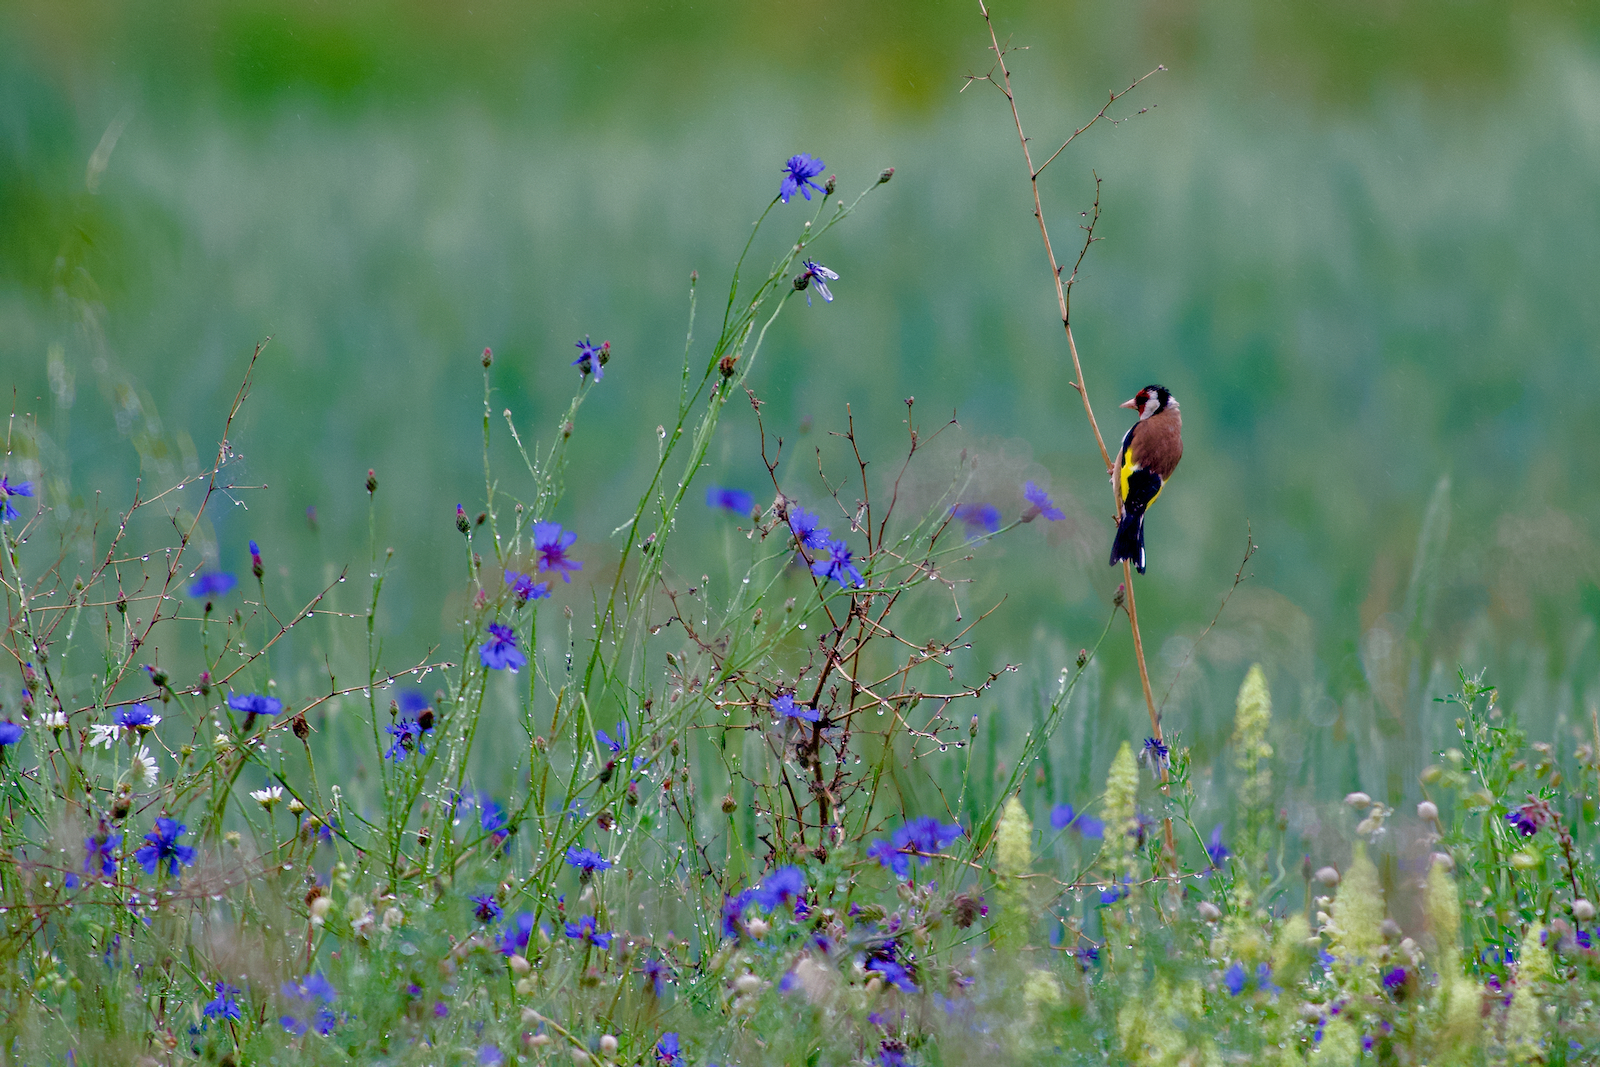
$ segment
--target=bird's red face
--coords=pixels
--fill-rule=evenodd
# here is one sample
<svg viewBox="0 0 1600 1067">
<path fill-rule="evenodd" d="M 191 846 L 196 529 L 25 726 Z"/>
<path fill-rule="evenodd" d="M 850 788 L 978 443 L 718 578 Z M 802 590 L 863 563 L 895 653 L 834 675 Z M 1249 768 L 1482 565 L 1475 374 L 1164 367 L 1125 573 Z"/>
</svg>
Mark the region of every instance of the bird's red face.
<svg viewBox="0 0 1600 1067">
<path fill-rule="evenodd" d="M 1149 387 L 1141 390 L 1135 397 L 1122 403 L 1120 407 L 1138 412 L 1142 418 L 1147 416 L 1147 407 L 1150 401 L 1155 398 L 1153 391 Z"/>
<path fill-rule="evenodd" d="M 1171 395 L 1163 387 L 1152 385 L 1140 390 L 1134 398 L 1121 404 L 1120 407 L 1136 411 L 1141 421 L 1154 415 L 1163 409 Z"/>
</svg>

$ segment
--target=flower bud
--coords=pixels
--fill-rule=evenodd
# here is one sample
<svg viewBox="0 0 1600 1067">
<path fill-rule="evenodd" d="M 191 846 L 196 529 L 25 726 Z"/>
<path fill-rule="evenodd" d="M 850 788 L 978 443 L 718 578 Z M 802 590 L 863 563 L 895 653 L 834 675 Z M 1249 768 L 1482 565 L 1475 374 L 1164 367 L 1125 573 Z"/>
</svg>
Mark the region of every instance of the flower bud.
<svg viewBox="0 0 1600 1067">
<path fill-rule="evenodd" d="M 731 793 L 724 796 L 721 802 L 721 809 L 726 814 L 733 814 L 737 809 L 738 805 L 736 800 Z"/>
<path fill-rule="evenodd" d="M 483 350 L 481 361 L 484 368 L 489 368 L 493 362 L 492 350 L 488 347 Z"/>
<path fill-rule="evenodd" d="M 366 479 L 365 486 L 369 495 L 374 494 L 378 484 L 374 469 L 369 469 Z"/>
<path fill-rule="evenodd" d="M 512 972 L 520 977 L 528 974 L 531 969 L 531 964 L 525 957 L 519 954 L 514 954 L 509 959 L 509 965 Z"/>
<path fill-rule="evenodd" d="M 764 920 L 758 917 L 752 917 L 745 925 L 751 937 L 758 940 L 764 937 L 769 932 L 770 928 L 769 924 Z"/>
<path fill-rule="evenodd" d="M 458 504 L 456 511 L 456 517 L 455 522 L 457 530 L 465 535 L 470 531 L 470 522 L 466 514 L 462 505 Z"/>
<path fill-rule="evenodd" d="M 878 184 L 884 184 L 891 180 L 895 172 L 895 167 L 889 167 L 880 172 L 878 179 Z"/>
<path fill-rule="evenodd" d="M 1337 869 L 1331 866 L 1325 866 L 1316 871 L 1313 877 L 1320 883 L 1329 888 L 1337 887 L 1341 879 L 1340 874 Z"/>
<path fill-rule="evenodd" d="M 1364 810 L 1372 805 L 1372 798 L 1366 793 L 1357 791 L 1349 794 L 1345 797 L 1343 802 L 1348 806 L 1356 810 Z"/>
<path fill-rule="evenodd" d="M 1573 902 L 1571 908 L 1573 916 L 1580 921 L 1588 921 L 1594 918 L 1596 914 L 1596 909 L 1593 903 L 1585 899 L 1580 898 Z"/>
<path fill-rule="evenodd" d="M 837 176 L 831 175 L 825 180 L 824 187 L 824 191 L 825 197 L 830 196 L 834 193 L 837 187 Z"/>
<path fill-rule="evenodd" d="M 612 1058 L 616 1055 L 619 1043 L 617 1038 L 613 1035 L 608 1033 L 602 1036 L 599 1041 L 599 1050 L 602 1056 L 608 1059 Z"/>
<path fill-rule="evenodd" d="M 1428 821 L 1437 822 L 1439 817 L 1439 812 L 1436 804 L 1430 801 L 1423 801 L 1418 804 L 1417 811 L 1418 818 Z"/>
</svg>

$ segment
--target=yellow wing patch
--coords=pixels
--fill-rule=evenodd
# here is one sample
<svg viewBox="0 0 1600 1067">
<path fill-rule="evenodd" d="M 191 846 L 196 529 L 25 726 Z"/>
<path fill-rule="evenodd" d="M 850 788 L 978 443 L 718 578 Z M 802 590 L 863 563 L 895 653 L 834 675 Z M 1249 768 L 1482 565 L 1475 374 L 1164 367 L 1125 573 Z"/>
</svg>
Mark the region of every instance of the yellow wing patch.
<svg viewBox="0 0 1600 1067">
<path fill-rule="evenodd" d="M 1119 474 L 1119 500 L 1126 501 L 1129 488 L 1129 479 L 1131 475 L 1138 467 L 1131 454 L 1131 449 L 1124 447 L 1122 455 L 1122 462 Z"/>
</svg>

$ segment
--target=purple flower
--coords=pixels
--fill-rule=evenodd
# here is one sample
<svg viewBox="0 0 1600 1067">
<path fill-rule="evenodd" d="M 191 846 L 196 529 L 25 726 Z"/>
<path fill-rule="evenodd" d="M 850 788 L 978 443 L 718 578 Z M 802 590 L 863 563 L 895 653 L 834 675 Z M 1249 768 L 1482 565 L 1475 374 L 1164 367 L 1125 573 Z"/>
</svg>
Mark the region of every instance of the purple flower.
<svg viewBox="0 0 1600 1067">
<path fill-rule="evenodd" d="M 597 740 L 614 754 L 620 754 L 628 744 L 628 730 L 626 720 L 620 720 L 616 727 L 616 735 L 615 740 L 603 730 L 598 728 L 595 732 Z"/>
<path fill-rule="evenodd" d="M 402 712 L 415 715 L 430 707 L 432 702 L 422 691 L 415 689 L 401 690 L 397 700 L 399 707 Z"/>
<path fill-rule="evenodd" d="M 755 504 L 751 494 L 739 489 L 714 486 L 709 486 L 706 495 L 706 506 L 710 508 L 722 508 L 743 515 L 750 515 Z"/>
<path fill-rule="evenodd" d="M 477 1062 L 480 1067 L 497 1067 L 504 1062 L 504 1055 L 498 1047 L 493 1045 L 485 1045 L 480 1048 L 477 1055 Z"/>
<path fill-rule="evenodd" d="M 324 1036 L 330 1033 L 337 1022 L 337 1017 L 329 1007 L 338 994 L 320 971 L 307 976 L 298 983 L 290 982 L 283 985 L 281 992 L 285 999 L 292 1002 L 291 1013 L 280 1016 L 280 1022 L 289 1033 L 299 1036 L 311 1029 Z"/>
<path fill-rule="evenodd" d="M 1052 501 L 1048 493 L 1041 489 L 1033 481 L 1027 481 L 1025 485 L 1024 495 L 1031 505 L 1020 518 L 1024 522 L 1030 522 L 1035 518 L 1041 516 L 1050 521 L 1056 521 L 1064 518 L 1064 514 Z"/>
<path fill-rule="evenodd" d="M 515 603 L 519 607 L 530 601 L 549 597 L 551 590 L 549 582 L 535 582 L 531 576 L 524 573 L 507 570 L 504 574 L 506 583 L 512 586 Z"/>
<path fill-rule="evenodd" d="M 1145 739 L 1140 757 L 1141 761 L 1149 761 L 1152 765 L 1153 771 L 1158 772 L 1169 765 L 1169 749 L 1160 739 L 1150 737 Z"/>
<path fill-rule="evenodd" d="M 865 964 L 865 969 L 870 972 L 876 972 L 882 975 L 886 983 L 909 993 L 916 993 L 918 990 L 911 974 L 904 966 L 894 960 L 877 958 L 870 960 Z"/>
<path fill-rule="evenodd" d="M 116 869 L 114 854 L 116 848 L 121 844 L 124 836 L 120 833 L 111 832 L 102 822 L 98 836 L 85 837 L 85 852 L 84 872 L 91 875 L 98 874 L 108 878 L 114 876 Z"/>
<path fill-rule="evenodd" d="M 576 541 L 576 532 L 564 530 L 558 523 L 542 522 L 534 525 L 533 532 L 539 571 L 553 570 L 560 571 L 564 582 L 570 582 L 570 572 L 582 569 L 582 562 L 569 559 L 566 554 L 567 549 Z"/>
<path fill-rule="evenodd" d="M 394 743 L 384 753 L 384 758 L 393 760 L 397 763 L 405 761 L 409 753 L 414 750 L 419 756 L 426 755 L 426 749 L 422 742 L 423 735 L 429 729 L 422 726 L 418 720 L 407 717 L 385 727 L 385 731 L 395 738 Z"/>
<path fill-rule="evenodd" d="M 1534 836 L 1545 823 L 1548 812 L 1548 805 L 1541 801 L 1532 800 L 1507 814 L 1506 818 L 1513 828 L 1524 836 Z"/>
<path fill-rule="evenodd" d="M 479 651 L 481 663 L 488 669 L 508 669 L 513 673 L 527 663 L 527 657 L 517 648 L 517 635 L 510 627 L 491 622 L 487 627 L 489 636 Z"/>
<path fill-rule="evenodd" d="M 1408 979 L 1408 973 L 1405 967 L 1397 967 L 1384 973 L 1382 981 L 1385 990 L 1392 994 L 1398 993 L 1405 985 Z"/>
<path fill-rule="evenodd" d="M 1101 890 L 1099 894 L 1099 904 L 1103 906 L 1114 904 L 1130 895 L 1131 890 L 1124 880 Z"/>
<path fill-rule="evenodd" d="M 847 543 L 842 540 L 830 540 L 816 551 L 816 557 L 810 569 L 814 575 L 825 580 L 833 580 L 850 587 L 860 587 L 866 584 L 860 572 L 852 563 L 852 553 Z"/>
<path fill-rule="evenodd" d="M 804 705 L 797 705 L 792 694 L 785 694 L 776 698 L 772 704 L 773 711 L 780 716 L 786 718 L 795 718 L 814 723 L 820 721 L 820 713 L 814 708 Z"/>
<path fill-rule="evenodd" d="M 240 695 L 229 693 L 226 703 L 233 710 L 251 716 L 263 715 L 268 716 L 275 716 L 281 712 L 283 706 L 281 701 L 273 697 L 255 693 Z"/>
<path fill-rule="evenodd" d="M 606 949 L 615 935 L 609 932 L 598 932 L 595 917 L 585 915 L 576 923 L 568 922 L 564 924 L 566 936 L 585 944 L 589 944 L 601 949 Z"/>
<path fill-rule="evenodd" d="M 909 1067 L 909 1063 L 906 1053 L 906 1045 L 897 1039 L 886 1038 L 881 1041 L 877 1058 L 878 1067 Z"/>
<path fill-rule="evenodd" d="M 1067 829 L 1086 838 L 1099 840 L 1103 838 L 1104 826 L 1102 821 L 1091 817 L 1084 813 L 1076 812 L 1071 804 L 1061 804 L 1052 808 L 1050 818 L 1052 827 L 1056 829 Z"/>
<path fill-rule="evenodd" d="M 824 171 L 825 164 L 822 160 L 801 153 L 788 158 L 782 169 L 784 176 L 780 186 L 779 198 L 786 204 L 797 190 L 809 201 L 811 188 L 826 195 L 826 191 L 812 180 Z"/>
<path fill-rule="evenodd" d="M 583 877 L 587 878 L 597 871 L 606 871 L 613 865 L 597 852 L 592 850 L 572 846 L 567 849 L 565 862 L 579 869 Z"/>
<path fill-rule="evenodd" d="M 252 563 L 252 574 L 259 580 L 263 579 L 264 567 L 258 545 L 253 539 L 248 542 L 248 548 Z"/>
<path fill-rule="evenodd" d="M 18 518 L 19 514 L 10 502 L 10 497 L 32 497 L 34 493 L 30 482 L 20 482 L 14 485 L 9 483 L 6 476 L 0 475 L 0 509 L 0 521 L 8 522 Z"/>
<path fill-rule="evenodd" d="M 976 539 L 986 532 L 993 533 L 998 531 L 1000 524 L 1000 515 L 998 509 L 988 504 L 976 503 L 972 504 L 958 504 L 953 507 L 951 513 L 954 519 L 960 522 L 966 527 L 968 540 Z"/>
<path fill-rule="evenodd" d="M 813 550 L 822 549 L 831 539 L 831 535 L 827 528 L 821 526 L 818 516 L 814 513 L 799 508 L 789 513 L 788 521 L 792 532 L 801 546 Z"/>
<path fill-rule="evenodd" d="M 1214 829 L 1206 849 L 1212 867 L 1220 867 L 1224 860 L 1228 858 L 1231 854 L 1230 850 L 1226 847 L 1222 840 L 1223 826 L 1219 823 Z"/>
<path fill-rule="evenodd" d="M 593 345 L 587 335 L 585 339 L 574 344 L 580 351 L 578 358 L 572 361 L 571 365 L 579 367 L 582 375 L 593 374 L 594 380 L 598 382 L 603 379 L 603 365 L 609 361 L 609 340 L 598 346 Z"/>
<path fill-rule="evenodd" d="M 1236 961 L 1225 970 L 1222 978 L 1223 984 L 1231 996 L 1238 996 L 1243 992 L 1248 982 L 1248 973 L 1240 962 Z"/>
<path fill-rule="evenodd" d="M 684 1067 L 684 1059 L 681 1053 L 679 1034 L 675 1032 L 667 1032 L 662 1035 L 654 1050 L 657 1063 L 663 1067 Z"/>
<path fill-rule="evenodd" d="M 827 285 L 827 281 L 838 280 L 839 274 L 822 265 L 806 259 L 803 263 L 804 271 L 795 278 L 795 289 L 800 290 L 811 288 L 824 297 L 825 302 L 832 302 L 833 296 Z M 807 301 L 809 307 L 811 302 L 808 294 Z"/>
<path fill-rule="evenodd" d="M 203 1006 L 203 1014 L 208 1018 L 240 1020 L 242 1016 L 236 997 L 240 990 L 219 980 L 214 986 L 215 998 Z"/>
<path fill-rule="evenodd" d="M 469 900 L 475 905 L 474 913 L 478 920 L 485 924 L 498 921 L 504 914 L 503 909 L 496 900 L 492 893 L 469 896 Z"/>
<path fill-rule="evenodd" d="M 187 826 L 165 817 L 159 817 L 156 821 L 156 830 L 144 836 L 146 844 L 134 852 L 134 857 L 148 874 L 154 874 L 163 861 L 167 862 L 169 875 L 176 878 L 179 873 L 179 865 L 193 865 L 195 850 L 189 846 L 176 844 L 177 838 L 187 830 Z"/>
<path fill-rule="evenodd" d="M 868 847 L 867 855 L 903 879 L 909 877 L 911 856 L 916 856 L 921 864 L 926 864 L 930 855 L 939 853 L 952 842 L 965 834 L 959 824 L 942 824 L 932 817 L 924 816 L 909 820 L 886 840 L 876 840 Z"/>
<path fill-rule="evenodd" d="M 801 900 L 807 887 L 804 873 L 799 867 L 791 865 L 779 868 L 767 875 L 754 893 L 753 901 L 769 913 L 782 904 L 794 904 Z"/>
<path fill-rule="evenodd" d="M 6 719 L 6 721 L 0 721 L 0 747 L 16 744 L 23 736 L 23 727 Z"/>
<path fill-rule="evenodd" d="M 234 576 L 225 572 L 207 572 L 197 575 L 188 587 L 188 594 L 193 597 L 211 599 L 225 595 L 238 584 Z"/>
</svg>

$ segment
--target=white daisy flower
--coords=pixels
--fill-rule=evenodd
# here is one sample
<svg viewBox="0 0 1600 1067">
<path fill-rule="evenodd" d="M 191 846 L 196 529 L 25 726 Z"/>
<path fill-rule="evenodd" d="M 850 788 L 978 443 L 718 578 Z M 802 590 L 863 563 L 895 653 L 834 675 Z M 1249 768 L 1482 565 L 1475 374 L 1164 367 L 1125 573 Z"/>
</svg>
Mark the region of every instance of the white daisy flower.
<svg viewBox="0 0 1600 1067">
<path fill-rule="evenodd" d="M 158 766 L 155 757 L 151 755 L 147 746 L 141 745 L 134 754 L 132 763 L 130 767 L 130 777 L 136 783 L 147 786 L 155 786 L 159 776 Z"/>
<path fill-rule="evenodd" d="M 92 746 L 102 746 L 108 749 L 112 747 L 118 738 L 121 728 L 116 725 L 108 725 L 96 724 L 91 726 L 91 736 L 88 743 Z"/>
<path fill-rule="evenodd" d="M 249 792 L 250 797 L 269 811 L 283 798 L 283 787 L 276 785 Z"/>
<path fill-rule="evenodd" d="M 64 729 L 68 724 L 67 716 L 63 711 L 57 710 L 48 712 L 40 717 L 40 723 L 45 729 L 56 730 Z"/>
</svg>

